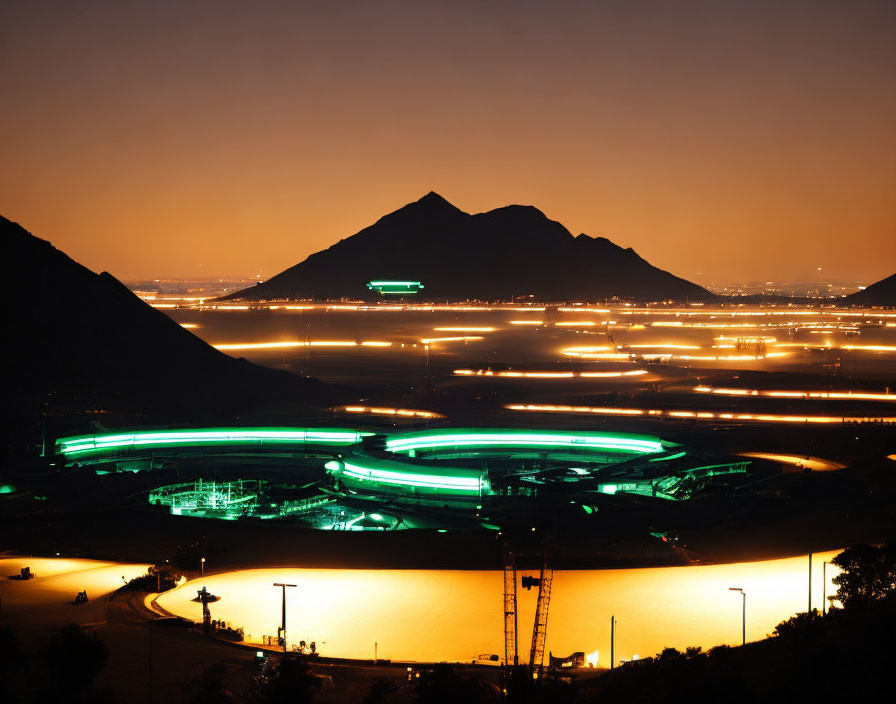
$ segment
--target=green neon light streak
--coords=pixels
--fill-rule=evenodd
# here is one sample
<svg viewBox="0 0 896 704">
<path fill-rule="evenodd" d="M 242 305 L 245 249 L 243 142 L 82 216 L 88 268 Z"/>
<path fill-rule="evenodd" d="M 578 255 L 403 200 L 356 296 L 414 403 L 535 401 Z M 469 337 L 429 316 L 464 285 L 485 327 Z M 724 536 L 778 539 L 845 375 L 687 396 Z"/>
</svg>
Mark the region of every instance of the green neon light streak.
<svg viewBox="0 0 896 704">
<path fill-rule="evenodd" d="M 671 460 L 679 458 L 686 455 L 687 453 L 686 451 L 682 451 L 668 456 L 657 458 L 655 458 L 648 461 L 652 462 L 662 462 Z"/>
<path fill-rule="evenodd" d="M 390 485 L 407 486 L 463 492 L 479 493 L 483 489 L 487 489 L 486 482 L 479 476 L 471 477 L 449 476 L 434 474 L 424 474 L 368 467 L 346 462 L 340 467 L 339 462 L 331 461 L 324 466 L 332 471 L 340 471 L 343 475 L 357 479 Z"/>
<path fill-rule="evenodd" d="M 746 473 L 749 462 L 735 462 L 728 463 L 709 465 L 697 467 L 688 470 L 688 474 L 695 474 L 709 476 L 713 476 L 727 474 L 735 474 Z"/>
<path fill-rule="evenodd" d="M 424 288 L 423 284 L 419 281 L 401 281 L 381 280 L 379 281 L 372 281 L 368 283 L 368 287 L 389 286 L 396 286 L 413 287 Z"/>
<path fill-rule="evenodd" d="M 373 434 L 344 429 L 278 428 L 221 428 L 213 429 L 154 431 L 69 437 L 56 440 L 56 453 L 67 455 L 77 455 L 140 447 L 174 447 L 190 445 L 238 445 L 250 443 L 257 444 L 289 445 L 294 444 L 349 445 L 358 443 L 364 436 Z"/>
<path fill-rule="evenodd" d="M 470 448 L 494 446 L 517 447 L 558 447 L 607 450 L 640 453 L 652 453 L 664 451 L 663 443 L 657 440 L 632 437 L 591 434 L 555 433 L 532 433 L 515 430 L 500 432 L 445 432 L 419 435 L 411 437 L 400 437 L 387 440 L 387 449 L 393 452 L 407 452 L 411 450 L 453 447 L 466 447 Z"/>
<path fill-rule="evenodd" d="M 377 291 L 381 295 L 400 294 L 415 294 L 425 287 L 420 281 L 391 281 L 381 280 L 379 281 L 372 281 L 367 284 L 368 289 Z"/>
</svg>

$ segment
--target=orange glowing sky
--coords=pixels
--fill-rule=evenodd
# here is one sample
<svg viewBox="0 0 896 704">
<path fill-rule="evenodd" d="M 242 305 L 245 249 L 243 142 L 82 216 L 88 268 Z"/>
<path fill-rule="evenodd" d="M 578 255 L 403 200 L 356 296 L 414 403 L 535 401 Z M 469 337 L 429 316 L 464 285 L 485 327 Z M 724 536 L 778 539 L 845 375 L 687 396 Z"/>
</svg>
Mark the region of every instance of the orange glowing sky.
<svg viewBox="0 0 896 704">
<path fill-rule="evenodd" d="M 0 10 L 0 155 L 0 211 L 93 269 L 108 270 L 120 278 L 270 276 L 433 189 L 469 213 L 513 203 L 533 204 L 574 232 L 606 236 L 659 266 L 701 283 L 810 277 L 853 278 L 868 283 L 896 272 L 896 3 L 828 0 L 517 2 L 446 1 L 312 2 L 210 0 L 163 3 L 114 1 L 5 2 Z"/>
</svg>

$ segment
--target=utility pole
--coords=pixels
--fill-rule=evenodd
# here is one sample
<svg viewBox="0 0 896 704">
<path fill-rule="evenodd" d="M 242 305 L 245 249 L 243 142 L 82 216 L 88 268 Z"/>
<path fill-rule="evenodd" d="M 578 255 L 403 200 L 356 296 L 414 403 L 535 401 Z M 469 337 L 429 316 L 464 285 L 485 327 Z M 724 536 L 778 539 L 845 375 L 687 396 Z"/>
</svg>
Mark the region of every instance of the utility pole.
<svg viewBox="0 0 896 704">
<path fill-rule="evenodd" d="M 729 591 L 739 592 L 742 596 L 742 645 L 745 645 L 745 634 L 746 612 L 746 595 L 745 591 L 741 588 L 729 588 Z"/>
<path fill-rule="evenodd" d="M 282 588 L 282 610 L 281 619 L 280 638 L 282 638 L 283 651 L 286 652 L 287 647 L 286 634 L 286 593 L 285 589 L 288 587 L 297 587 L 297 584 L 273 583 L 273 586 Z"/>
<path fill-rule="evenodd" d="M 823 589 L 822 616 L 826 615 L 826 604 L 827 600 L 826 595 L 826 588 L 827 584 L 826 575 L 826 566 L 829 562 L 823 561 L 823 583 L 822 585 Z"/>
<path fill-rule="evenodd" d="M 807 613 L 811 613 L 812 609 L 812 553 L 810 552 L 808 556 L 808 565 L 809 569 L 808 576 L 808 606 Z"/>
<path fill-rule="evenodd" d="M 611 645 L 610 643 L 611 651 L 611 661 L 610 670 L 614 669 L 615 661 L 615 625 L 616 623 L 614 615 L 611 615 Z"/>
</svg>

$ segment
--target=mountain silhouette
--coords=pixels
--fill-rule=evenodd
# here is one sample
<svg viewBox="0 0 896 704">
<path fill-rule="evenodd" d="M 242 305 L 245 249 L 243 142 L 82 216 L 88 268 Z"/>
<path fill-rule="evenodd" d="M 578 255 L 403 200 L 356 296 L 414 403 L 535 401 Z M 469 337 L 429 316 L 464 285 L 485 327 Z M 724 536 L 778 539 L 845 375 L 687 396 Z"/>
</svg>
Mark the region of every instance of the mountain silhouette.
<svg viewBox="0 0 896 704">
<path fill-rule="evenodd" d="M 15 223 L 0 217 L 0 274 L 3 286 L 2 317 L 7 362 L 3 366 L 4 416 L 19 418 L 39 407 L 45 415 L 50 407 L 60 414 L 92 409 L 102 414 L 112 407 L 136 409 L 141 415 L 156 406 L 186 414 L 188 408 L 219 409 L 223 403 L 246 409 L 260 399 L 284 398 L 313 400 L 325 385 L 280 371 L 261 368 L 217 351 L 164 314 L 145 303 L 107 272 L 96 274 Z"/>
<path fill-rule="evenodd" d="M 550 219 L 533 206 L 511 205 L 479 214 L 467 214 L 434 192 L 385 216 L 372 225 L 293 266 L 265 282 L 226 297 L 256 300 L 288 298 L 369 298 L 373 295 L 365 285 L 372 280 L 419 280 L 426 286 L 420 296 L 426 299 L 507 299 L 530 295 L 540 300 L 597 300 L 615 297 L 642 300 L 713 300 L 718 297 L 699 286 L 652 266 L 630 248 L 621 248 L 605 238 L 571 234 L 563 225 Z"/>
<path fill-rule="evenodd" d="M 896 306 L 896 273 L 871 285 L 862 290 L 850 295 L 846 296 L 844 300 L 849 304 L 860 305 L 885 306 Z"/>
</svg>

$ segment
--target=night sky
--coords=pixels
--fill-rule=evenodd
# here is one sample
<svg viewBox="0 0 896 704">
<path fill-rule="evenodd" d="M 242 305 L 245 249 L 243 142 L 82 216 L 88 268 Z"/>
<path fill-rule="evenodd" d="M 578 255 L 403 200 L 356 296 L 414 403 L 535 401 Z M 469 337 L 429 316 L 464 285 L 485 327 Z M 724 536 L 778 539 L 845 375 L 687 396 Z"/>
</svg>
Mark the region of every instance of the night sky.
<svg viewBox="0 0 896 704">
<path fill-rule="evenodd" d="M 0 6 L 0 213 L 49 240 L 92 269 L 108 270 L 120 278 L 270 276 L 433 189 L 471 213 L 515 202 L 535 205 L 573 231 L 608 237 L 664 268 L 701 283 L 818 276 L 874 281 L 896 270 L 896 2 L 762 0 L 535 2 L 193 1 L 166 2 L 5 0 Z"/>
</svg>

